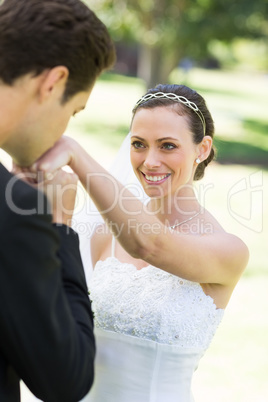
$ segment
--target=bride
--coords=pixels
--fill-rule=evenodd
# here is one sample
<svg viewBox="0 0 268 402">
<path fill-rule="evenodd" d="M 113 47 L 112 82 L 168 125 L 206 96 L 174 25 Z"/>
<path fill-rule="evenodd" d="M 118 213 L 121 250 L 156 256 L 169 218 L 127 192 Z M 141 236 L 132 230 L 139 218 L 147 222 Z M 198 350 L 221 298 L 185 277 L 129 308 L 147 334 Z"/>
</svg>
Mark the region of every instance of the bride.
<svg viewBox="0 0 268 402">
<path fill-rule="evenodd" d="M 108 402 L 192 402 L 191 379 L 200 359 L 208 347 L 223 316 L 224 310 L 239 279 L 248 262 L 248 249 L 240 239 L 224 230 L 220 224 L 198 201 L 193 188 L 193 181 L 202 178 L 205 168 L 214 156 L 213 143 L 214 123 L 203 98 L 193 90 L 183 85 L 159 85 L 140 99 L 134 107 L 130 131 L 130 157 L 133 170 L 148 198 L 148 202 L 142 203 L 128 188 L 116 180 L 97 163 L 72 139 L 64 137 L 34 165 L 35 169 L 52 172 L 68 164 L 78 176 L 105 220 L 104 226 L 98 228 L 92 239 L 92 259 L 94 272 L 88 284 L 95 318 L 95 331 L 97 347 L 95 383 L 85 401 Z"/>
</svg>

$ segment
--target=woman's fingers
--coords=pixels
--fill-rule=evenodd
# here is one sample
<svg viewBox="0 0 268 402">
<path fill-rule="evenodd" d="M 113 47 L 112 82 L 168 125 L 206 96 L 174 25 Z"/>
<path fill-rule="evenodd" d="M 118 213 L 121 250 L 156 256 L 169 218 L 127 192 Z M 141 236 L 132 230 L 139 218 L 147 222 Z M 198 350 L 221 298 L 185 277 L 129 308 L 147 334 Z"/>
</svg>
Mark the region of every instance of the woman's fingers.
<svg viewBox="0 0 268 402">
<path fill-rule="evenodd" d="M 58 170 L 67 165 L 69 165 L 73 157 L 72 152 L 71 139 L 67 137 L 62 137 L 57 143 L 37 160 L 29 169 L 33 172 L 42 171 L 48 173 L 54 172 Z"/>
</svg>

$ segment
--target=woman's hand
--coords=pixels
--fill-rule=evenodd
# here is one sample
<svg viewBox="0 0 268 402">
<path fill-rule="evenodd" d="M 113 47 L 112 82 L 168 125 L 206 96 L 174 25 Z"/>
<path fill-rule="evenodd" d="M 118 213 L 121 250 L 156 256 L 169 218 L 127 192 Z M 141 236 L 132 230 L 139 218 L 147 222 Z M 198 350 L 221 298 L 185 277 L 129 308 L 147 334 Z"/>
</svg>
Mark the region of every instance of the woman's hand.
<svg viewBox="0 0 268 402">
<path fill-rule="evenodd" d="M 71 167 L 74 163 L 76 158 L 76 148 L 78 147 L 78 143 L 74 140 L 66 136 L 63 136 L 56 142 L 54 146 L 45 153 L 30 167 L 30 171 L 35 173 L 40 172 L 44 172 L 44 174 L 52 173 L 67 165 Z"/>
</svg>

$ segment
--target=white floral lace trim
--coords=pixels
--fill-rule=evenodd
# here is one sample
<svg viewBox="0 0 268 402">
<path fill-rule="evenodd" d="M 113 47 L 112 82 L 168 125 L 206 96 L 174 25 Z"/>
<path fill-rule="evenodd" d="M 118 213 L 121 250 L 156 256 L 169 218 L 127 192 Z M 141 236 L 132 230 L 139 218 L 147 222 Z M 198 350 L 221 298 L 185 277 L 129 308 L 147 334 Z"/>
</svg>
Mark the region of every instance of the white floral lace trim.
<svg viewBox="0 0 268 402">
<path fill-rule="evenodd" d="M 137 270 L 134 265 L 121 262 L 112 256 L 103 261 L 97 261 L 89 288 L 95 319 L 95 326 L 107 330 L 147 339 L 166 344 L 176 345 L 183 348 L 194 347 L 207 348 L 224 314 L 224 309 L 217 309 L 211 297 L 206 295 L 199 284 L 185 280 L 152 266 Z"/>
</svg>

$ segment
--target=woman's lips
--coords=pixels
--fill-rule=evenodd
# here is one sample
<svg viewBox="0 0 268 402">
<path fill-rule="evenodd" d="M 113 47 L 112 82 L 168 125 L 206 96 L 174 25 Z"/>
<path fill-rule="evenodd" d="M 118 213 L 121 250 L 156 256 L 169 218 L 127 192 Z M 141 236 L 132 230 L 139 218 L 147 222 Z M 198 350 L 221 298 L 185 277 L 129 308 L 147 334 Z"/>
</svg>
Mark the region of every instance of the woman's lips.
<svg viewBox="0 0 268 402">
<path fill-rule="evenodd" d="M 151 184 L 160 184 L 164 182 L 170 175 L 170 173 L 166 174 L 146 174 L 142 172 L 141 172 L 143 176 L 146 183 Z"/>
</svg>

